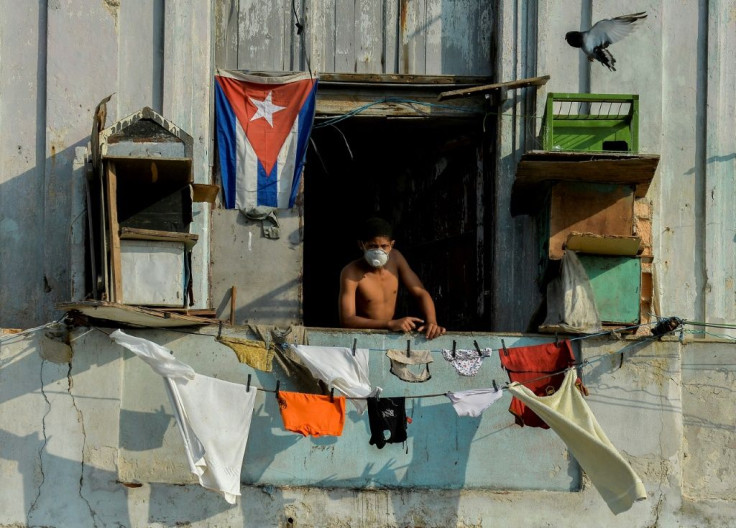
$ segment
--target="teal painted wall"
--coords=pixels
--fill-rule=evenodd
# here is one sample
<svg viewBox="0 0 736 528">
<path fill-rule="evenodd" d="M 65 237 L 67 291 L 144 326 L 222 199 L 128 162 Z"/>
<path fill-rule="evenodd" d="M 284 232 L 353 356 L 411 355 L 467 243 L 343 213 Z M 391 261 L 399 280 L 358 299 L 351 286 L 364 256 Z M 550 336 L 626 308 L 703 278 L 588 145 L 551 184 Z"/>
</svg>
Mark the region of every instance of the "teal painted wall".
<svg viewBox="0 0 736 528">
<path fill-rule="evenodd" d="M 559 438 L 552 431 L 518 426 L 508 411 L 511 396 L 507 393 L 478 418 L 458 417 L 446 396 L 406 400 L 407 415 L 412 418 L 406 444 L 388 444 L 381 450 L 369 444 L 370 433 L 367 413 L 359 416 L 349 401 L 344 433 L 339 437 L 304 437 L 284 429 L 274 393 L 258 392 L 241 478 L 244 484 L 359 488 L 528 489 L 570 491 L 580 489 L 580 470 Z M 550 340 L 536 337 L 460 334 L 447 335 L 429 342 L 421 338 L 412 338 L 412 350 L 430 349 L 435 361 L 430 365 L 431 379 L 423 383 L 407 383 L 392 375 L 385 349 L 406 347 L 406 337 L 400 334 L 347 332 L 309 329 L 309 343 L 315 345 L 350 347 L 357 336 L 359 348 L 369 348 L 371 384 L 382 387 L 384 397 L 433 394 L 492 386 L 492 379 L 501 387 L 509 380 L 497 357 L 502 337 L 508 347 L 537 344 Z M 162 380 L 142 361 L 123 349 L 123 397 L 120 422 L 120 479 L 124 481 L 179 482 L 191 480 L 184 463 L 183 446 Z M 234 352 L 209 336 L 197 337 L 162 331 L 129 331 L 172 349 L 177 358 L 191 365 L 198 373 L 245 384 L 250 373 L 253 386 L 273 390 L 278 379 L 281 390 L 306 391 L 293 382 L 274 361 L 273 373 L 260 372 L 236 361 Z M 490 346 L 493 350 L 475 377 L 463 377 L 441 356 L 441 348 L 451 349 L 454 338 L 459 349 L 472 349 L 474 338 L 482 349 Z"/>
<path fill-rule="evenodd" d="M 601 321 L 609 323 L 637 324 L 640 320 L 641 273 L 641 260 L 636 257 L 606 256 L 583 254 L 578 254 L 579 260 L 586 271 L 592 288 L 596 306 Z"/>
<path fill-rule="evenodd" d="M 446 396 L 406 400 L 407 415 L 412 418 L 406 444 L 388 444 L 381 450 L 369 444 L 370 433 L 367 413 L 359 415 L 349 402 L 345 427 L 342 437 L 304 437 L 284 430 L 274 394 L 259 392 L 242 475 L 243 483 L 252 484 L 295 485 L 337 487 L 404 487 L 573 490 L 581 486 L 578 465 L 569 458 L 565 447 L 555 434 L 547 430 L 518 427 L 508 409 L 510 397 L 507 393 L 478 418 L 458 417 Z M 330 331 L 319 332 L 309 331 L 309 340 L 311 345 L 352 346 L 353 337 L 358 337 L 358 348 L 370 348 L 370 376 L 372 384 L 383 388 L 383 397 L 408 396 L 491 387 L 493 378 L 502 387 L 509 379 L 501 367 L 497 350 L 501 345 L 501 337 L 462 335 L 447 336 L 428 342 L 422 338 L 412 339 L 412 349 L 431 349 L 434 361 L 430 366 L 431 379 L 423 383 L 406 383 L 390 373 L 390 363 L 384 352 L 390 348 L 406 349 L 406 339 L 403 335 L 383 334 L 355 334 Z M 472 348 L 474 338 L 481 348 L 493 347 L 492 356 L 485 359 L 479 373 L 473 377 L 459 376 L 451 364 L 442 357 L 441 348 L 451 349 L 454 338 L 459 349 Z M 254 383 L 273 390 L 276 379 L 280 379 L 282 390 L 299 390 L 277 366 L 271 374 L 255 371 L 241 364 L 242 372 L 254 374 Z M 507 347 L 542 343 L 543 338 L 504 337 Z"/>
</svg>

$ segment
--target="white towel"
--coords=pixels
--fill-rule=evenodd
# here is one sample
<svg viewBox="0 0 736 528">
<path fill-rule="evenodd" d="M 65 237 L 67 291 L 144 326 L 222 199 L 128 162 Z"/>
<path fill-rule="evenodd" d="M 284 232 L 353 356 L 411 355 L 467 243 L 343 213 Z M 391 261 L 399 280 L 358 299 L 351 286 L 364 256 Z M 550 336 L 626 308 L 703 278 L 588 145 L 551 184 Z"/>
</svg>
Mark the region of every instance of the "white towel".
<svg viewBox="0 0 736 528">
<path fill-rule="evenodd" d="M 196 374 L 190 366 L 177 360 L 163 347 L 147 340 L 127 335 L 118 330 L 111 334 L 111 338 L 146 361 L 153 370 L 164 377 L 167 390 L 173 406 L 178 426 L 184 442 L 186 454 L 190 469 L 198 478 L 202 486 L 220 493 L 228 503 L 235 504 L 236 496 L 240 495 L 240 475 L 255 402 L 256 390 L 247 391 L 244 385 Z"/>
<path fill-rule="evenodd" d="M 536 396 L 531 390 L 515 381 L 509 387 L 509 391 L 531 409 L 555 431 L 565 443 L 606 502 L 613 513 L 617 514 L 629 510 L 635 501 L 647 499 L 646 488 L 626 460 L 622 457 L 604 433 L 575 384 L 577 376 L 575 370 L 571 369 L 566 374 L 560 389 L 550 396 Z"/>
<path fill-rule="evenodd" d="M 370 384 L 368 373 L 368 349 L 357 349 L 354 357 L 351 349 L 346 347 L 327 347 L 304 345 L 287 345 L 297 358 L 293 358 L 307 368 L 315 378 L 322 380 L 330 388 L 334 387 L 351 397 L 366 397 L 376 394 Z M 361 415 L 367 409 L 367 401 L 362 400 L 350 400 Z"/>
<path fill-rule="evenodd" d="M 472 389 L 464 391 L 454 392 L 448 392 L 446 395 L 450 400 L 455 410 L 459 416 L 463 416 L 478 417 L 489 407 L 496 401 L 501 398 L 503 394 L 501 390 L 491 388 L 487 389 Z"/>
<path fill-rule="evenodd" d="M 118 329 L 110 334 L 110 338 L 118 344 L 126 348 L 148 363 L 155 372 L 162 376 L 174 379 L 194 379 L 195 373 L 192 367 L 174 358 L 170 350 L 162 346 L 148 340 L 128 335 Z"/>
<path fill-rule="evenodd" d="M 170 397 L 174 406 L 178 425 L 184 442 L 190 470 L 197 476 L 202 486 L 222 494 L 228 503 L 235 504 L 236 496 L 240 496 L 240 476 L 257 392 L 254 388 L 247 392 L 243 385 L 196 374 L 194 379 L 187 382 L 177 379 L 166 379 Z"/>
</svg>

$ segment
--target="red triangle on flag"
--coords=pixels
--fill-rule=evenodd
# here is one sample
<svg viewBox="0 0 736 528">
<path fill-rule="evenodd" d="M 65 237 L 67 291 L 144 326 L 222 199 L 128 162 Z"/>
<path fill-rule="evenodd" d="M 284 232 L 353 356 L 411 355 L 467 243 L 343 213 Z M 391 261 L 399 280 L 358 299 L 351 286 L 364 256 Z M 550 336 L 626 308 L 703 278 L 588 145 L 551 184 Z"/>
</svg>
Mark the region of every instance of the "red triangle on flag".
<svg viewBox="0 0 736 528">
<path fill-rule="evenodd" d="M 309 79 L 280 84 L 260 84 L 216 75 L 216 79 L 230 103 L 237 118 L 266 173 L 270 175 L 285 140 L 289 133 L 300 110 L 311 91 L 314 81 Z"/>
</svg>

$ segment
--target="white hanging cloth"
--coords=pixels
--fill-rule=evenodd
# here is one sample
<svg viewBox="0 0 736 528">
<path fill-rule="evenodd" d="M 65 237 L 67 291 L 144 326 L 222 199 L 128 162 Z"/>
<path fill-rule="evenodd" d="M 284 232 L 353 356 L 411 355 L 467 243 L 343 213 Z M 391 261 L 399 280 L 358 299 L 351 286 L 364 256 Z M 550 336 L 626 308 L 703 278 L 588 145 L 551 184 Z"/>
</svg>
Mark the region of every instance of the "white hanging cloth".
<svg viewBox="0 0 736 528">
<path fill-rule="evenodd" d="M 328 347 L 304 345 L 292 345 L 287 345 L 293 359 L 307 368 L 315 378 L 322 380 L 330 388 L 334 387 L 351 397 L 367 397 L 375 394 L 375 390 L 371 387 L 369 379 L 368 354 L 368 349 L 356 349 L 354 357 L 352 349 L 345 347 Z M 366 400 L 350 400 L 361 415 L 368 406 Z M 375 389 L 380 391 L 380 387 Z"/>
<path fill-rule="evenodd" d="M 256 389 L 247 390 L 244 385 L 196 374 L 190 366 L 175 359 L 165 348 L 144 339 L 127 335 L 117 329 L 110 337 L 117 343 L 130 350 L 143 359 L 158 373 L 164 377 L 165 385 L 173 406 L 176 419 L 185 447 L 186 455 L 191 472 L 195 474 L 203 487 L 220 493 L 228 503 L 235 504 L 236 497 L 240 495 L 240 476 L 255 403 Z"/>
</svg>

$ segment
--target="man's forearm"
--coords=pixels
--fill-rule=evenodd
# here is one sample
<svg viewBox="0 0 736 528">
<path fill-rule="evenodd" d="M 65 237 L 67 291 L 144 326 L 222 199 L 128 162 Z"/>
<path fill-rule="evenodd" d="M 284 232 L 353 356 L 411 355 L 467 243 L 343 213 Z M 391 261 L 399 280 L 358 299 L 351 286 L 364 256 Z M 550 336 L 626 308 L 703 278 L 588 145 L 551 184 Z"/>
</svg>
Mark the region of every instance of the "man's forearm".
<svg viewBox="0 0 736 528">
<path fill-rule="evenodd" d="M 425 318 L 425 323 L 433 323 L 437 324 L 437 320 L 435 306 L 433 301 L 429 293 L 425 291 L 422 295 L 419 296 L 419 300 L 420 308 Z"/>
<path fill-rule="evenodd" d="M 354 315 L 343 318 L 341 322 L 343 327 L 365 329 L 387 329 L 390 321 L 375 319 Z"/>
</svg>

